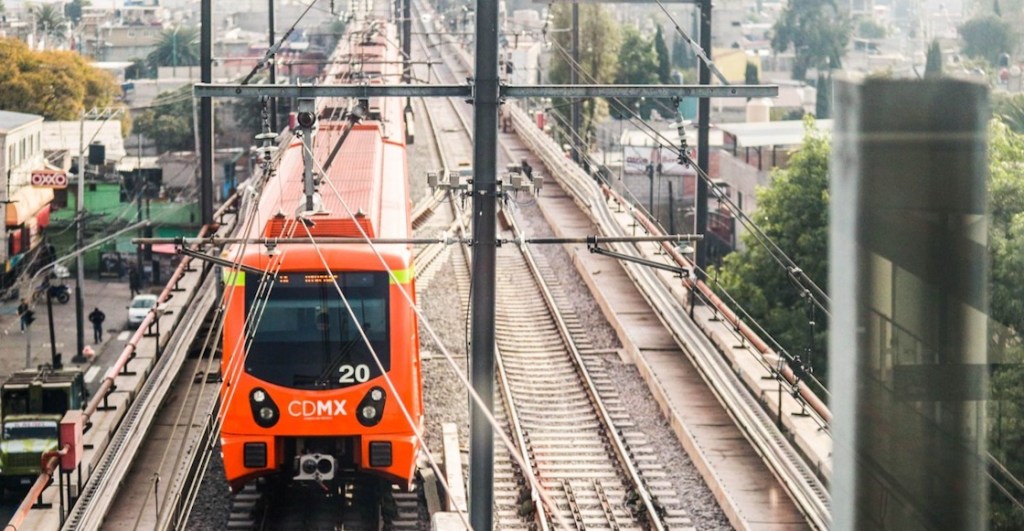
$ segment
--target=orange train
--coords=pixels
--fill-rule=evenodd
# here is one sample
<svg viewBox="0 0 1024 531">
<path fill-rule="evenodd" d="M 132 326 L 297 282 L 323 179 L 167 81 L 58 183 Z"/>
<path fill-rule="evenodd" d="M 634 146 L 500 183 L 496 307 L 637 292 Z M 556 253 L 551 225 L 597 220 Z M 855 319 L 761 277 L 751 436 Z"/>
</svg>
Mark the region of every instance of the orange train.
<svg viewBox="0 0 1024 531">
<path fill-rule="evenodd" d="M 286 244 L 272 249 L 251 243 L 241 251 L 240 263 L 249 267 L 224 271 L 226 318 L 224 329 L 221 444 L 226 477 L 235 492 L 255 477 L 275 474 L 286 480 L 336 484 L 356 476 L 375 476 L 409 488 L 419 443 L 398 402 L 403 403 L 416 427 L 423 426 L 422 386 L 417 319 L 409 300 L 399 290 L 414 294 L 412 246 L 405 244 Z M 393 97 L 355 101 L 336 99 L 317 100 L 312 148 L 318 199 L 314 212 L 305 212 L 303 142 L 297 138 L 285 147 L 275 174 L 264 186 L 248 238 L 305 237 L 361 237 L 360 227 L 370 238 L 411 238 L 403 103 Z M 382 22 L 351 21 L 348 39 L 342 40 L 321 83 L 398 83 L 402 74 L 393 27 Z M 373 352 L 394 384 L 394 390 L 386 383 Z M 252 270 L 277 271 L 274 281 Z M 240 250 L 228 249 L 225 255 L 233 260 Z M 338 295 L 335 281 L 349 304 Z"/>
</svg>

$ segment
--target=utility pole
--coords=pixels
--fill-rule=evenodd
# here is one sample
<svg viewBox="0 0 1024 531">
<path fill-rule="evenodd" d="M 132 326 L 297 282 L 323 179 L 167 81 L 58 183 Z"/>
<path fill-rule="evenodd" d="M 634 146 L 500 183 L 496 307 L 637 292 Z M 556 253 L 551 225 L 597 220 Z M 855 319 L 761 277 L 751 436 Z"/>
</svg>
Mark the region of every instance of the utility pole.
<svg viewBox="0 0 1024 531">
<path fill-rule="evenodd" d="M 269 45 L 272 49 L 276 43 L 275 32 L 275 19 L 274 0 L 268 0 L 268 31 Z M 271 97 L 269 102 L 270 110 L 270 124 L 272 132 L 277 133 L 278 129 L 277 110 L 277 97 Z M 271 85 L 276 85 L 276 54 L 270 57 L 269 68 L 269 81 Z"/>
<path fill-rule="evenodd" d="M 708 191 L 707 182 L 698 175 L 696 181 L 695 214 L 695 234 L 705 238 L 696 242 L 696 248 L 695 259 L 698 278 L 704 281 L 707 263 L 709 239 L 707 238 L 708 206 L 707 207 Z M 700 97 L 698 107 L 698 144 L 697 148 L 698 166 L 705 176 L 709 176 L 709 155 L 710 97 Z M 712 52 L 711 47 L 711 0 L 700 0 L 700 26 L 699 45 L 710 60 Z M 710 85 L 710 69 L 707 61 L 700 61 L 698 85 Z"/>
<path fill-rule="evenodd" d="M 85 149 L 85 130 L 84 125 L 86 117 L 91 113 L 82 113 L 80 123 L 80 148 L 78 164 L 79 175 L 77 184 L 76 205 L 76 250 L 81 250 L 84 242 L 84 187 L 86 158 Z M 76 351 L 71 360 L 79 363 L 85 361 L 83 353 L 85 347 L 84 336 L 84 303 L 82 291 L 84 283 L 84 263 L 83 256 L 80 252 L 76 258 L 75 306 L 76 312 Z"/>
<path fill-rule="evenodd" d="M 575 85 L 579 84 L 578 71 L 580 67 L 579 47 L 580 49 L 579 26 L 579 8 L 577 2 L 572 2 L 572 16 L 571 49 L 573 65 L 570 68 L 570 84 Z M 580 99 L 573 99 L 571 106 L 571 129 L 570 136 L 571 156 L 573 161 L 578 164 L 582 161 L 581 152 L 581 147 L 578 141 L 580 136 L 581 118 Z"/>
<path fill-rule="evenodd" d="M 203 225 L 211 225 L 213 221 L 213 114 L 212 99 L 208 97 L 200 97 L 199 130 L 200 174 L 200 195 L 201 221 Z M 201 83 L 212 83 L 212 0 L 201 0 Z"/>
<path fill-rule="evenodd" d="M 477 1 L 475 56 L 474 146 L 473 163 L 474 172 L 473 197 L 473 239 L 472 272 L 476 284 L 472 294 L 471 307 L 472 320 L 470 374 L 472 386 L 487 411 L 474 403 L 471 409 L 470 425 L 471 437 L 470 447 L 469 510 L 470 525 L 475 530 L 492 530 L 494 443 L 493 429 L 488 420 L 488 414 L 493 411 L 495 344 L 496 263 L 497 139 L 499 92 L 498 53 L 498 2 Z"/>
</svg>

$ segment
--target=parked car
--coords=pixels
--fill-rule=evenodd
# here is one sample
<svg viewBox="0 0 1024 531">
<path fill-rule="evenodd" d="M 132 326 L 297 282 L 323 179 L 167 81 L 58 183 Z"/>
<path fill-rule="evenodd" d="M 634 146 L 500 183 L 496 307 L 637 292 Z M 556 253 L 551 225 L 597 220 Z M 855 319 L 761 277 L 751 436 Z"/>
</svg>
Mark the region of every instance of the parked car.
<svg viewBox="0 0 1024 531">
<path fill-rule="evenodd" d="M 131 303 L 128 307 L 128 323 L 131 327 L 140 325 L 150 311 L 157 303 L 157 296 L 149 294 L 141 294 L 134 297 Z"/>
</svg>

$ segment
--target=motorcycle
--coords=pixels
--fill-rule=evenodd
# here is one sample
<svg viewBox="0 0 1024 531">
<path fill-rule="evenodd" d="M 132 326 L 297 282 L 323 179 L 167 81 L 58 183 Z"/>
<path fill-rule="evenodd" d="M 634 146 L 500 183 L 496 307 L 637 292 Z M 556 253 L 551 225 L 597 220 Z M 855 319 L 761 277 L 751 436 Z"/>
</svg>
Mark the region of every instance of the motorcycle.
<svg viewBox="0 0 1024 531">
<path fill-rule="evenodd" d="M 48 289 L 48 295 L 57 300 L 61 304 L 67 304 L 70 299 L 70 290 L 65 284 L 57 284 L 55 285 L 51 285 Z"/>
<path fill-rule="evenodd" d="M 70 300 L 70 289 L 64 284 L 52 284 L 48 285 L 44 284 L 37 287 L 33 295 L 33 299 L 38 302 L 45 295 L 57 300 L 61 304 L 67 304 Z"/>
</svg>

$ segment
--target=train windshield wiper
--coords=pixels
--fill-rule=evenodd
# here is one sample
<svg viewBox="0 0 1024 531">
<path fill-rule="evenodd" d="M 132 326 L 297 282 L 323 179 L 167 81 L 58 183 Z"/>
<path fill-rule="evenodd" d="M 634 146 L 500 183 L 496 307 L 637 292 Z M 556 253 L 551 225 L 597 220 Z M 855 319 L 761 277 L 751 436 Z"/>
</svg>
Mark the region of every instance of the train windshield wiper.
<svg viewBox="0 0 1024 531">
<path fill-rule="evenodd" d="M 331 360 L 317 379 L 317 384 L 323 386 L 328 384 L 330 376 L 340 368 L 341 364 L 349 358 L 354 348 L 361 340 L 361 338 L 355 338 L 348 341 L 343 344 L 337 357 Z"/>
</svg>

